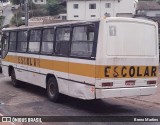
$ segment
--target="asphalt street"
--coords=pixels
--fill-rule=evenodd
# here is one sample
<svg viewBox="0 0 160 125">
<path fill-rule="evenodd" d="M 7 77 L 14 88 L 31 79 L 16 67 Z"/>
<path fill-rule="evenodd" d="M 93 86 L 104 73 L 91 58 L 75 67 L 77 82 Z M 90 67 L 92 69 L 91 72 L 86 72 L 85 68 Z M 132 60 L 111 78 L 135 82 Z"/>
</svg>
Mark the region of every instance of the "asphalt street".
<svg viewBox="0 0 160 125">
<path fill-rule="evenodd" d="M 124 98 L 113 98 L 94 101 L 85 101 L 73 98 L 67 96 L 63 96 L 62 100 L 58 103 L 53 103 L 48 100 L 46 95 L 45 90 L 39 87 L 24 83 L 21 84 L 23 85 L 19 88 L 14 88 L 11 83 L 10 78 L 5 77 L 2 75 L 0 75 L 0 102 L 2 103 L 0 106 L 0 113 L 7 116 L 159 116 L 160 114 L 160 105 L 158 105 L 150 103 L 145 103 L 137 101 L 131 101 Z M 89 125 L 115 125 L 116 123 L 106 123 L 100 122 L 102 123 L 43 123 L 41 124 L 54 125 L 52 124 L 59 125 L 82 125 L 80 124 Z M 118 123 L 120 125 L 126 125 L 130 124 L 135 125 L 136 124 L 148 125 L 152 124 L 155 125 L 159 125 L 159 123 Z M 23 125 L 32 125 L 31 123 L 23 123 Z M 34 123 L 33 125 L 38 125 L 41 123 Z"/>
<path fill-rule="evenodd" d="M 10 21 L 13 15 L 13 12 L 11 10 L 11 6 L 13 5 L 9 4 L 5 6 L 3 12 L 4 17 L 5 16 L 4 24 L 3 25 L 11 24 L 10 23 Z"/>
</svg>

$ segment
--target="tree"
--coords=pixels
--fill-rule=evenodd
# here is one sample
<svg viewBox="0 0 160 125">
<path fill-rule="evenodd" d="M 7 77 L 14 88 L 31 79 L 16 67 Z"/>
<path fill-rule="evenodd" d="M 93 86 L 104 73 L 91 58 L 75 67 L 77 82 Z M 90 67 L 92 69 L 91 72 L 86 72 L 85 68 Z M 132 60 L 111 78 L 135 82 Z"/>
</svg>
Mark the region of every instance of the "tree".
<svg viewBox="0 0 160 125">
<path fill-rule="evenodd" d="M 58 0 L 48 0 L 47 3 L 46 7 L 50 15 L 56 15 L 60 13 L 64 8 L 64 7 L 58 4 Z"/>
<path fill-rule="evenodd" d="M 13 4 L 17 4 L 16 5 L 20 4 L 20 0 L 11 0 L 12 5 Z"/>
</svg>

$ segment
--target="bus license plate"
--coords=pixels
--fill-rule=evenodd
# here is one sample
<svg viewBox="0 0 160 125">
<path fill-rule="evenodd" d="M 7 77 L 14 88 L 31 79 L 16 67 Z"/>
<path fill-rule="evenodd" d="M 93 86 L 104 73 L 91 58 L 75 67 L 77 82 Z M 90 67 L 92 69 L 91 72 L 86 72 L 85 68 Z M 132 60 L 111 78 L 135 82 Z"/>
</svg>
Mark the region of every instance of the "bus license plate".
<svg viewBox="0 0 160 125">
<path fill-rule="evenodd" d="M 125 84 L 127 86 L 135 86 L 135 81 L 126 81 Z"/>
</svg>

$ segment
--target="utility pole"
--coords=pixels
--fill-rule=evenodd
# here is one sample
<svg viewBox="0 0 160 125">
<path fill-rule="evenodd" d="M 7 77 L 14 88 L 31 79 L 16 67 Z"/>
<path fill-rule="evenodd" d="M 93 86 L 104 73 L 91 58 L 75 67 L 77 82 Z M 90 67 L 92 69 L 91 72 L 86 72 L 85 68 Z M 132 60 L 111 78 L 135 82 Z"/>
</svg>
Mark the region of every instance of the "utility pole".
<svg viewBox="0 0 160 125">
<path fill-rule="evenodd" d="M 29 13 L 28 12 L 29 8 L 28 10 L 28 2 L 30 1 L 26 0 L 25 3 L 25 26 L 28 26 Z"/>
</svg>

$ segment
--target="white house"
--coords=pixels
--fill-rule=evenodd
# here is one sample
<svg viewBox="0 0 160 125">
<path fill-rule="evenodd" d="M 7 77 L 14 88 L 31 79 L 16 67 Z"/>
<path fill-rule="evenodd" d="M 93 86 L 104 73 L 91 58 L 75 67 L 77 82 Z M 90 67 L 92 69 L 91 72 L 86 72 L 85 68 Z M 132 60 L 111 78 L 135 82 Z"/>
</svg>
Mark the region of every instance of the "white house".
<svg viewBox="0 0 160 125">
<path fill-rule="evenodd" d="M 82 20 L 97 19 L 105 16 L 111 16 L 115 17 L 118 16 L 131 17 L 135 14 L 138 1 L 139 0 L 67 0 L 67 19 L 70 20 Z"/>
<path fill-rule="evenodd" d="M 46 4 L 46 0 L 32 0 L 34 4 Z"/>
</svg>

